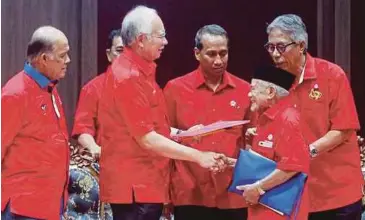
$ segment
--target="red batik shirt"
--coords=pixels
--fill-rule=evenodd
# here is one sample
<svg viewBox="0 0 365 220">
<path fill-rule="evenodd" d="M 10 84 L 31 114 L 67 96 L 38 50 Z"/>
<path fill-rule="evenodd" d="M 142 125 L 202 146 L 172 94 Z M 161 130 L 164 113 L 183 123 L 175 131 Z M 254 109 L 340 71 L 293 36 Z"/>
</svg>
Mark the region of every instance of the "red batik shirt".
<svg viewBox="0 0 365 220">
<path fill-rule="evenodd" d="M 297 102 L 300 108 L 302 131 L 307 143 L 310 144 L 322 137 L 330 130 L 340 130 L 353 129 L 348 140 L 333 149 L 314 158 L 311 161 L 309 185 L 311 212 L 333 209 L 351 204 L 361 199 L 362 195 L 362 191 L 363 179 L 360 168 L 360 155 L 356 132 L 360 127 L 352 93 L 350 85 L 345 73 L 340 67 L 330 62 L 307 55 L 306 60 L 306 64 L 302 83 L 295 85 L 291 93 L 297 98 Z"/>
<path fill-rule="evenodd" d="M 77 109 L 76 111 L 72 136 L 76 136 L 84 133 L 89 134 L 94 137 L 97 143 L 99 144 L 100 134 L 99 130 L 100 128 L 100 124 L 98 118 L 98 109 L 99 103 L 104 85 L 105 77 L 105 73 L 102 73 L 93 79 L 84 86 L 81 90 Z"/>
<path fill-rule="evenodd" d="M 160 203 L 168 201 L 169 159 L 162 157 L 151 151 L 145 149 L 138 144 L 136 140 L 150 132 L 154 131 L 166 137 L 170 137 L 170 130 L 163 93 L 155 81 L 155 71 L 156 67 L 155 63 L 148 62 L 144 60 L 127 47 L 120 56 L 115 60 L 106 74 L 106 78 L 105 85 L 99 105 L 99 116 L 102 132 L 101 142 L 102 148 L 102 152 L 100 162 L 100 194 L 102 200 L 111 203 L 132 203 L 133 201 L 141 203 Z"/>
<path fill-rule="evenodd" d="M 176 79 L 169 81 L 164 90 L 171 126 L 179 129 L 186 130 L 195 125 L 201 124 L 206 125 L 221 120 L 243 120 L 249 110 L 250 102 L 248 96 L 250 85 L 243 80 L 238 78 L 227 72 L 224 73 L 222 83 L 215 92 L 206 85 L 202 70 L 199 68 L 194 71 Z M 196 205 L 210 207 L 217 207 L 227 209 L 247 207 L 242 197 L 226 191 L 230 183 L 232 175 L 232 170 L 227 170 L 222 173 L 213 174 L 209 170 L 202 168 L 197 164 L 191 162 L 181 161 L 174 161 L 174 167 L 172 173 L 172 201 L 174 205 Z M 202 137 L 199 143 L 189 143 L 191 147 L 204 151 L 211 151 L 225 154 L 227 156 L 237 158 L 242 138 L 242 128 L 235 128 L 229 130 Z"/>
<path fill-rule="evenodd" d="M 276 104 L 267 110 L 258 118 L 257 125 L 257 136 L 254 137 L 253 141 L 252 150 L 253 150 L 266 157 L 277 162 L 277 169 L 285 171 L 292 171 L 309 173 L 309 165 L 310 159 L 309 152 L 309 148 L 305 141 L 300 128 L 300 117 L 299 112 L 291 97 L 285 97 Z M 282 216 L 267 208 L 259 204 L 248 208 L 248 218 L 251 220 L 287 220 L 289 216 Z M 303 192 L 298 211 L 295 219 L 293 214 L 290 219 L 303 220 L 307 220 L 309 209 L 308 184 L 306 184 Z"/>
<path fill-rule="evenodd" d="M 60 205 L 61 199 L 67 191 L 69 156 L 68 134 L 66 125 L 66 121 L 61 101 L 56 88 L 46 77 L 28 64 L 25 64 L 24 70 L 20 72 L 10 79 L 2 89 L 2 94 L 1 98 L 2 106 L 2 127 L 1 131 L 2 137 L 2 182 L 1 186 L 2 204 L 2 211 L 9 202 L 11 207 L 11 212 L 19 215 L 42 219 L 60 219 Z M 52 98 L 52 94 L 54 98 L 54 104 Z M 63 201 L 67 201 L 66 197 Z"/>
</svg>

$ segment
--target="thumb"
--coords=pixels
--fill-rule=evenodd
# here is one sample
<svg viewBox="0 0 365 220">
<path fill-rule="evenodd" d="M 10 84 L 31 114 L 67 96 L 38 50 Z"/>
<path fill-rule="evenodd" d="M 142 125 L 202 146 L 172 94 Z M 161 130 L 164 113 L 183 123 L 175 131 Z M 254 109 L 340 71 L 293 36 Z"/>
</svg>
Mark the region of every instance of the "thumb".
<svg viewBox="0 0 365 220">
<path fill-rule="evenodd" d="M 239 190 L 245 190 L 246 186 L 247 185 L 239 185 L 241 186 L 237 186 L 236 189 Z"/>
</svg>

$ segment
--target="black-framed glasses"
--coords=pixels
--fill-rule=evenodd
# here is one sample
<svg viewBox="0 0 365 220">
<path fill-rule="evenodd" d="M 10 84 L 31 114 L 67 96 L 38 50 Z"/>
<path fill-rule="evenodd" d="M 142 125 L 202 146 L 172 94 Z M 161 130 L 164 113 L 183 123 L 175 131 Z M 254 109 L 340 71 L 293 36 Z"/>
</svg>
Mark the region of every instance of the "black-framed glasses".
<svg viewBox="0 0 365 220">
<path fill-rule="evenodd" d="M 275 49 L 281 54 L 285 52 L 287 47 L 291 45 L 296 44 L 296 42 L 290 42 L 292 43 L 284 44 L 280 43 L 275 45 L 276 44 L 269 43 L 265 44 L 264 47 L 269 53 L 273 53 L 275 50 Z"/>
</svg>

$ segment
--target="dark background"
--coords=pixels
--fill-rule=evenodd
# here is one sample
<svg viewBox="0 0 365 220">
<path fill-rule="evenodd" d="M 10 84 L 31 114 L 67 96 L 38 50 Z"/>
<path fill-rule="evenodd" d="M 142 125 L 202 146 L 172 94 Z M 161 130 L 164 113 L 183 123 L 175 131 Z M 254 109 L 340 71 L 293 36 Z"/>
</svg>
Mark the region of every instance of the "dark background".
<svg viewBox="0 0 365 220">
<path fill-rule="evenodd" d="M 365 62 L 365 30 L 365 0 L 311 0 L 301 1 L 283 0 L 279 1 L 263 0 L 250 1 L 246 0 L 227 1 L 215 0 L 204 1 L 192 0 L 177 1 L 173 0 L 61 0 L 2 0 L 1 11 L 1 59 L 2 63 L 1 72 L 2 86 L 13 75 L 23 68 L 25 57 L 26 46 L 34 30 L 41 25 L 52 25 L 62 30 L 69 38 L 71 50 L 70 54 L 72 62 L 69 67 L 67 77 L 61 81 L 59 86 L 65 109 L 69 128 L 72 126 L 74 113 L 80 89 L 86 82 L 97 74 L 103 72 L 108 64 L 105 55 L 105 47 L 107 36 L 112 29 L 120 28 L 120 24 L 124 15 L 135 5 L 142 4 L 155 8 L 159 13 L 164 22 L 169 43 L 158 62 L 157 80 L 162 88 L 168 80 L 194 70 L 197 65 L 193 55 L 194 39 L 197 30 L 204 25 L 213 23 L 221 25 L 228 32 L 230 39 L 230 54 L 228 70 L 234 74 L 246 80 L 250 80 L 251 73 L 255 66 L 263 62 L 271 62 L 263 46 L 267 42 L 266 24 L 271 22 L 276 16 L 285 13 L 295 13 L 302 17 L 307 26 L 309 37 L 309 52 L 314 56 L 318 56 L 339 64 L 347 73 L 350 79 L 362 127 L 361 134 L 365 136 L 365 74 L 362 66 Z"/>
<path fill-rule="evenodd" d="M 316 55 L 317 46 L 316 35 L 316 23 L 317 17 L 315 9 L 317 4 L 316 1 L 300 1 L 294 3 L 290 0 L 278 1 L 224 1 L 220 0 L 200 1 L 148 0 L 150 1 L 123 0 L 125 1 L 99 1 L 98 5 L 99 9 L 98 20 L 98 56 L 99 64 L 98 69 L 100 73 L 106 68 L 107 62 L 104 52 L 105 48 L 103 43 L 107 38 L 107 33 L 114 28 L 119 28 L 123 17 L 131 8 L 138 4 L 144 4 L 147 6 L 155 8 L 159 13 L 164 23 L 169 43 L 158 61 L 157 80 L 162 88 L 168 80 L 184 74 L 191 71 L 197 67 L 197 63 L 193 55 L 194 41 L 195 35 L 199 28 L 208 24 L 217 24 L 223 27 L 228 33 L 230 41 L 229 61 L 228 70 L 234 74 L 248 81 L 252 71 L 255 66 L 262 62 L 270 62 L 269 56 L 262 46 L 267 42 L 266 24 L 271 22 L 276 16 L 286 13 L 294 13 L 300 15 L 308 26 L 310 50 L 311 54 Z"/>
</svg>

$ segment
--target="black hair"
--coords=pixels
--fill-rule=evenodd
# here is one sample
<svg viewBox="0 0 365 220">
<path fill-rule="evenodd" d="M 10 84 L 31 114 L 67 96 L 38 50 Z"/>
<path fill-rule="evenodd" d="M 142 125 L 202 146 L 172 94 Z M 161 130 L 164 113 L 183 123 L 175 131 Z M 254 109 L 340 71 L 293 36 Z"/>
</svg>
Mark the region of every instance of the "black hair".
<svg viewBox="0 0 365 220">
<path fill-rule="evenodd" d="M 107 44 L 106 47 L 108 49 L 112 47 L 113 43 L 113 41 L 114 37 L 119 36 L 121 36 L 121 30 L 119 29 L 115 29 L 117 30 L 112 30 L 109 35 L 108 38 Z"/>
<path fill-rule="evenodd" d="M 195 47 L 200 50 L 203 48 L 202 39 L 202 37 L 206 34 L 212 35 L 215 36 L 224 36 L 227 40 L 228 43 L 228 35 L 226 31 L 220 26 L 215 24 L 210 24 L 212 25 L 206 25 L 199 29 L 196 35 L 195 40 Z"/>
</svg>

